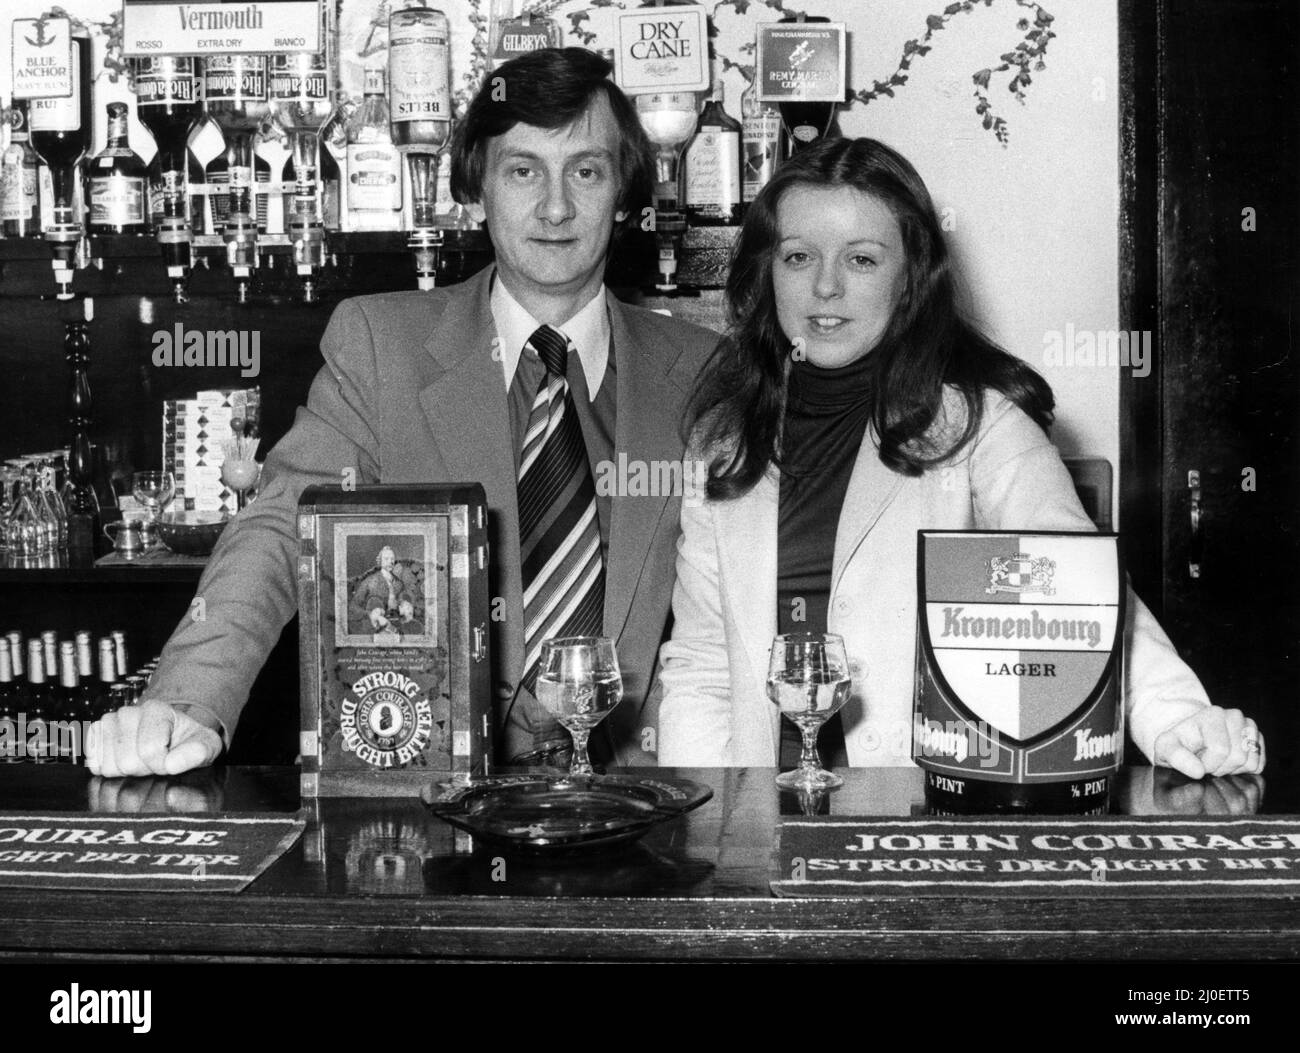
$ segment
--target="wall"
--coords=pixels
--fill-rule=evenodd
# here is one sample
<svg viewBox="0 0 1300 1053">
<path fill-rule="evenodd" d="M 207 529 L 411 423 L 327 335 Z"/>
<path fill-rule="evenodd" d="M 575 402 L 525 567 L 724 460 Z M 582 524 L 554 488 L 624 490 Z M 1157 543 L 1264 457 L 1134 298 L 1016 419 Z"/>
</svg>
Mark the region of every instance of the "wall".
<svg viewBox="0 0 1300 1053">
<path fill-rule="evenodd" d="M 1044 363 L 1047 332 L 1112 330 L 1118 326 L 1118 153 L 1117 14 L 1114 0 L 1047 0 L 1043 6 L 1024 0 L 976 0 L 969 9 L 939 0 L 811 0 L 808 11 L 847 22 L 851 36 L 851 85 L 859 90 L 893 74 L 906 41 L 924 36 L 928 17 L 955 10 L 933 37 L 929 54 L 916 57 L 897 95 L 856 104 L 841 114 L 844 134 L 874 136 L 897 148 L 915 163 L 946 216 L 973 314 L 996 339 L 1040 369 L 1056 391 L 1059 408 L 1056 440 L 1064 452 L 1106 456 L 1117 467 L 1118 369 Z M 974 112 L 972 75 L 997 64 L 1024 36 L 1016 23 L 1045 8 L 1055 18 L 1044 70 L 1034 72 L 1021 106 L 1007 89 L 1010 73 L 993 74 L 988 97 L 1007 122 L 1008 142 L 1003 146 Z M 779 17 L 776 0 L 728 0 L 711 4 L 722 54 L 746 64 L 751 60 L 741 50 L 758 21 Z M 456 83 L 464 89 L 477 29 L 474 17 L 488 15 L 489 0 L 443 0 L 454 29 Z M 381 0 L 340 0 L 345 38 L 356 38 Z M 103 21 L 119 8 L 118 0 L 70 0 L 64 5 L 79 17 Z M 591 8 L 591 0 L 544 3 L 566 29 L 568 42 L 581 42 L 568 15 Z M 102 72 L 97 88 L 98 145 L 103 145 L 103 103 L 126 95 L 125 81 L 112 84 Z M 4 0 L 7 17 L 33 17 L 52 6 L 45 0 Z M 609 10 L 593 9 L 579 27 L 607 39 Z M 743 76 L 734 68 L 727 73 L 727 109 L 738 115 Z M 9 88 L 9 47 L 0 47 L 0 85 Z M 151 153 L 148 134 L 136 125 L 131 136 L 139 153 Z M 344 88 L 359 79 L 359 63 L 345 64 Z"/>
</svg>

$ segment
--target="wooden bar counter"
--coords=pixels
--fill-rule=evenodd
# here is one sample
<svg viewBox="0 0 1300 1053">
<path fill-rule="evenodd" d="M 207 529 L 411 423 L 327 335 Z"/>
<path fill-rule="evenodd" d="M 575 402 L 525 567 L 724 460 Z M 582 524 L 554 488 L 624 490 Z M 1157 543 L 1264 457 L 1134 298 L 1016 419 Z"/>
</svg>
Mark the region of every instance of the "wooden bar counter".
<svg viewBox="0 0 1300 1053">
<path fill-rule="evenodd" d="M 715 796 L 695 812 L 662 826 L 622 851 L 572 860 L 532 861 L 477 847 L 411 799 L 336 799 L 307 804 L 305 836 L 242 892 L 91 892 L 0 888 L 0 957 L 11 959 L 199 960 L 682 960 L 989 959 L 1096 960 L 1294 959 L 1300 956 L 1300 895 L 1254 891 L 1150 892 L 919 895 L 884 891 L 865 898 L 779 899 L 770 894 L 776 829 L 783 816 L 800 814 L 797 799 L 776 789 L 772 769 L 663 771 L 710 785 Z M 34 811 L 139 813 L 296 812 L 300 806 L 295 768 L 210 768 L 172 779 L 93 780 L 81 767 L 0 765 L 0 810 L 15 815 Z M 1163 770 L 1135 767 L 1122 773 L 1112 799 L 1114 813 L 1190 817 L 1297 812 L 1286 771 L 1267 783 L 1242 778 L 1191 783 Z M 822 810 L 845 816 L 926 816 L 919 769 L 854 769 Z"/>
</svg>

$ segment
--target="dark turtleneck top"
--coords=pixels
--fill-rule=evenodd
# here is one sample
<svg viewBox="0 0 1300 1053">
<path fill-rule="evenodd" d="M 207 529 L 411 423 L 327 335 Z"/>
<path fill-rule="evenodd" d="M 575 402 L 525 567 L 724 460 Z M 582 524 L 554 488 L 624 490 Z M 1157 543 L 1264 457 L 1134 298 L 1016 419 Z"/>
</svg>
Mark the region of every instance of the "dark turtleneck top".
<svg viewBox="0 0 1300 1053">
<path fill-rule="evenodd" d="M 844 498 L 869 421 L 871 402 L 869 354 L 847 365 L 822 369 L 805 360 L 793 363 L 789 379 L 782 445 L 778 525 L 778 633 L 826 632 L 836 534 Z M 824 727 L 818 740 L 822 762 L 826 767 L 847 765 L 842 725 L 838 713 Z M 796 766 L 802 737 L 791 721 L 782 721 L 781 766 Z"/>
</svg>

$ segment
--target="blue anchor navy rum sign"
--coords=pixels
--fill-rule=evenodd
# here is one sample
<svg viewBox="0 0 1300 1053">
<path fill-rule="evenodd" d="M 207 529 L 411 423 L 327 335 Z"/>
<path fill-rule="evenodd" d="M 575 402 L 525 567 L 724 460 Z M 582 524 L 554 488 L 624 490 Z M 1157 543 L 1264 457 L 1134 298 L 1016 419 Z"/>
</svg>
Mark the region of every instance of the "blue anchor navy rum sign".
<svg viewBox="0 0 1300 1053">
<path fill-rule="evenodd" d="M 960 811 L 1105 811 L 1112 775 L 1122 759 L 1124 736 L 1122 701 L 1122 647 L 1126 592 L 1115 534 L 920 531 L 918 535 L 918 647 L 913 729 L 913 758 L 926 772 L 927 795 L 936 809 Z"/>
</svg>

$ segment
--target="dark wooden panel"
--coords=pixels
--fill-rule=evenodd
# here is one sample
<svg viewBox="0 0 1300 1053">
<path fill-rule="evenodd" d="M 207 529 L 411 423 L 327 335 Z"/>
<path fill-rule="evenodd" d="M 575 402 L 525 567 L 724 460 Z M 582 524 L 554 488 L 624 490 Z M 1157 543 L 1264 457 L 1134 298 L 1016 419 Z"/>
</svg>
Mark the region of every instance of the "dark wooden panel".
<svg viewBox="0 0 1300 1053">
<path fill-rule="evenodd" d="M 1290 0 L 1207 1 L 1195 4 L 1160 4 L 1160 348 L 1163 387 L 1162 514 L 1165 625 L 1217 699 L 1239 699 L 1272 740 L 1292 741 L 1297 733 L 1295 698 L 1300 690 L 1300 601 L 1300 534 L 1295 521 L 1300 479 L 1300 362 L 1294 353 L 1300 218 L 1300 8 Z M 1193 550 L 1188 471 L 1200 471 L 1203 503 L 1201 577 L 1190 577 L 1188 559 Z M 1253 210 L 1255 230 L 1243 229 L 1246 209 Z M 1254 488 L 1242 484 L 1247 468 L 1255 472 Z"/>
</svg>

